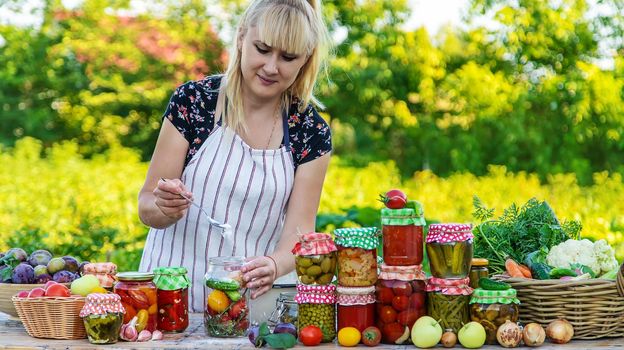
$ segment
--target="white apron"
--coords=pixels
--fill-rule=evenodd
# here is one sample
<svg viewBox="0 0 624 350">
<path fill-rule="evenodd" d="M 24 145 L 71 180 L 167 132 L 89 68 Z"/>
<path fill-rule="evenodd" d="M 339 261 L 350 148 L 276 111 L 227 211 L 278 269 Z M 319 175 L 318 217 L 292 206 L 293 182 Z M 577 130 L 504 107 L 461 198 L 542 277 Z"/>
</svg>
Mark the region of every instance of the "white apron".
<svg viewBox="0 0 624 350">
<path fill-rule="evenodd" d="M 189 309 L 193 312 L 204 312 L 206 296 L 204 285 L 204 277 L 210 257 L 223 256 L 260 256 L 272 253 L 282 233 L 286 206 L 294 183 L 294 162 L 289 146 L 288 127 L 285 113 L 283 119 L 284 143 L 278 150 L 264 150 L 252 149 L 231 129 L 218 124 L 184 169 L 181 180 L 193 194 L 194 201 L 202 206 L 217 221 L 230 224 L 233 230 L 233 244 L 225 243 L 219 228 L 211 226 L 201 212 L 194 206 L 189 207 L 187 214 L 174 224 L 164 229 L 151 228 L 148 234 L 140 265 L 140 271 L 150 271 L 159 266 L 185 266 L 193 285 L 189 288 Z"/>
</svg>

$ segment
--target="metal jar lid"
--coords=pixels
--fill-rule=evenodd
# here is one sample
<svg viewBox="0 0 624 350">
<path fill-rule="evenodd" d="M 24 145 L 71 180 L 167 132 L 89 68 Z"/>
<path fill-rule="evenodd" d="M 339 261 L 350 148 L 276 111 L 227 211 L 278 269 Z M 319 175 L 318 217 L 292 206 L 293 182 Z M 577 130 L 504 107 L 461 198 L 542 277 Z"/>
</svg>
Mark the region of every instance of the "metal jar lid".
<svg viewBox="0 0 624 350">
<path fill-rule="evenodd" d="M 152 281 L 154 277 L 154 274 L 150 272 L 122 272 L 117 274 L 117 277 L 119 281 Z"/>
</svg>

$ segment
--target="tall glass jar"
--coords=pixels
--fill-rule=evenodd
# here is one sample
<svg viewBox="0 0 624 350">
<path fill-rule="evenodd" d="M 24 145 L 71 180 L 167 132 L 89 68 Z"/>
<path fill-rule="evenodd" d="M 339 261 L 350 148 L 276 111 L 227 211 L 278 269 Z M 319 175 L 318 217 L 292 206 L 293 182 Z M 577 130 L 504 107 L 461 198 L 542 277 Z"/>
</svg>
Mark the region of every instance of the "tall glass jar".
<svg viewBox="0 0 624 350">
<path fill-rule="evenodd" d="M 489 263 L 487 259 L 481 258 L 473 258 L 471 263 L 471 267 L 469 276 L 470 280 L 470 286 L 473 288 L 479 288 L 479 282 L 480 278 L 488 278 L 489 276 L 488 265 Z"/>
<path fill-rule="evenodd" d="M 377 280 L 377 255 L 376 251 L 378 244 L 378 230 L 374 227 L 369 227 L 365 228 L 350 228 L 336 229 L 334 232 L 335 238 L 335 242 L 338 248 L 338 283 L 343 286 L 348 287 L 361 287 L 374 285 Z"/>
<path fill-rule="evenodd" d="M 241 268 L 245 262 L 245 257 L 214 257 L 209 259 L 208 271 L 205 276 L 207 302 L 204 314 L 204 324 L 207 335 L 214 337 L 241 337 L 245 335 L 249 324 L 248 293 L 244 285 L 242 278 Z"/>
<path fill-rule="evenodd" d="M 276 300 L 276 308 L 271 314 L 268 321 L 271 326 L 275 326 L 279 323 L 290 323 L 297 327 L 298 313 L 298 305 L 295 301 L 296 292 L 281 292 Z"/>
<path fill-rule="evenodd" d="M 478 322 L 486 329 L 486 344 L 497 344 L 497 340 L 496 335 L 498 328 L 508 320 L 514 323 L 518 322 L 519 314 L 519 306 L 520 302 L 517 298 L 515 289 L 499 290 L 485 290 L 478 288 L 473 290 L 473 294 L 470 303 L 470 317 L 472 321 Z"/>
<path fill-rule="evenodd" d="M 102 263 L 88 263 L 83 266 L 82 275 L 92 274 L 96 276 L 100 282 L 100 286 L 110 291 L 112 290 L 113 286 L 117 280 L 116 276 L 117 272 L 117 267 L 114 263 L 108 262 Z"/>
<path fill-rule="evenodd" d="M 297 287 L 297 294 L 295 300 L 298 304 L 298 327 L 301 329 L 309 325 L 313 325 L 319 327 L 322 332 L 322 342 L 329 342 L 333 341 L 336 335 L 335 311 L 336 293 L 336 286 L 331 284 L 329 285 L 309 285 L 299 284 Z"/>
<path fill-rule="evenodd" d="M 448 280 L 431 277 L 428 282 L 427 287 L 428 297 L 427 295 L 428 315 L 439 321 L 440 325 L 443 329 L 452 329 L 456 334 L 462 326 L 470 321 L 469 308 L 470 296 L 473 290 L 469 285 L 469 278 Z"/>
<path fill-rule="evenodd" d="M 117 342 L 120 329 L 122 325 L 123 315 L 125 311 L 120 301 L 119 295 L 113 294 L 92 293 L 87 295 L 85 303 L 79 314 L 83 320 L 86 332 L 90 343 L 95 344 L 112 344 Z"/>
<path fill-rule="evenodd" d="M 423 258 L 423 228 L 425 224 L 424 216 L 421 205 L 417 209 L 411 208 L 396 209 L 382 208 L 381 213 L 383 252 L 383 258 L 385 263 L 392 266 L 400 266 L 421 265 Z"/>
<path fill-rule="evenodd" d="M 375 286 L 365 287 L 347 287 L 337 286 L 337 315 L 338 331 L 345 327 L 355 327 L 361 332 L 368 327 L 375 325 Z"/>
<path fill-rule="evenodd" d="M 336 247 L 330 235 L 323 233 L 312 232 L 312 233 L 303 234 L 299 236 L 300 242 L 296 243 L 292 251 L 295 256 L 296 271 L 299 281 L 304 284 L 310 284 L 325 285 L 331 283 L 335 274 L 337 260 L 336 253 Z"/>
<path fill-rule="evenodd" d="M 128 322 L 135 316 L 137 316 L 137 332 L 145 329 L 151 332 L 156 331 L 157 321 L 157 289 L 153 281 L 154 274 L 146 272 L 125 272 L 117 274 L 118 281 L 114 286 L 114 293 L 118 294 L 121 298 L 121 302 L 126 312 L 124 316 L 124 323 Z"/>
<path fill-rule="evenodd" d="M 157 328 L 162 331 L 167 332 L 182 332 L 189 326 L 188 303 L 188 289 L 190 282 L 187 276 L 187 269 L 183 267 L 158 267 L 153 270 L 155 276 L 154 281 L 157 288 L 157 301 L 158 309 Z"/>
<path fill-rule="evenodd" d="M 426 243 L 426 247 L 430 265 L 430 270 L 433 277 L 444 279 L 462 279 L 468 277 L 473 256 L 473 239 L 472 228 L 470 224 L 432 224 L 429 228 Z"/>
</svg>

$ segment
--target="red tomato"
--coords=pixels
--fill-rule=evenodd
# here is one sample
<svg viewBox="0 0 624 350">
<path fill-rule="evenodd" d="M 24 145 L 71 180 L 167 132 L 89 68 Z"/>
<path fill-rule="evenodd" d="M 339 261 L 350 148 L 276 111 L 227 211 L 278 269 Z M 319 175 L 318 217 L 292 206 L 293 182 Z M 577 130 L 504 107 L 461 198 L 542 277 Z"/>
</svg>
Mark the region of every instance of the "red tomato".
<svg viewBox="0 0 624 350">
<path fill-rule="evenodd" d="M 407 195 L 402 191 L 397 189 L 393 189 L 387 192 L 386 191 L 385 197 L 390 198 L 397 196 L 401 198 L 406 202 L 407 202 Z"/>
<path fill-rule="evenodd" d="M 411 310 L 407 310 L 399 313 L 397 317 L 397 321 L 401 324 L 410 328 L 411 330 L 412 325 L 415 323 L 419 316 L 417 312 Z"/>
<path fill-rule="evenodd" d="M 65 286 L 61 284 L 53 284 L 55 285 L 51 285 L 46 289 L 45 296 L 54 297 L 69 297 L 71 294 L 69 289 Z"/>
<path fill-rule="evenodd" d="M 316 346 L 320 344 L 322 339 L 322 332 L 320 328 L 316 326 L 312 325 L 307 326 L 302 328 L 299 333 L 299 340 L 306 346 Z"/>
<path fill-rule="evenodd" d="M 408 296 L 413 292 L 411 284 L 409 282 L 401 281 L 397 281 L 394 285 L 392 290 L 395 295 L 399 295 Z"/>
<path fill-rule="evenodd" d="M 396 295 L 392 300 L 392 305 L 394 309 L 398 311 L 402 311 L 407 309 L 409 305 L 409 299 L 407 296 L 401 295 Z"/>
<path fill-rule="evenodd" d="M 382 287 L 376 291 L 377 297 L 377 301 L 383 304 L 391 304 L 393 299 L 394 295 L 391 289 Z"/>
<path fill-rule="evenodd" d="M 425 293 L 415 293 L 409 296 L 409 303 L 411 307 L 417 309 L 417 310 L 426 308 L 425 307 Z"/>
<path fill-rule="evenodd" d="M 240 330 L 243 331 L 247 330 L 249 326 L 249 322 L 248 319 L 242 319 L 237 325 L 236 327 Z"/>
<path fill-rule="evenodd" d="M 361 334 L 361 339 L 362 343 L 368 346 L 375 346 L 379 344 L 381 340 L 381 333 L 379 329 L 378 328 L 374 326 L 370 326 L 363 330 Z"/>
<path fill-rule="evenodd" d="M 396 196 L 387 199 L 385 202 L 386 207 L 390 209 L 401 209 L 405 207 L 406 202 L 403 198 Z"/>
<path fill-rule="evenodd" d="M 230 317 L 234 319 L 238 318 L 241 313 L 242 312 L 246 310 L 246 305 L 245 300 L 246 299 L 242 298 L 241 299 L 231 306 L 228 312 Z"/>
<path fill-rule="evenodd" d="M 404 334 L 405 330 L 405 326 L 395 322 L 391 323 L 385 325 L 382 331 L 382 338 L 385 343 L 389 343 L 394 344 L 396 340 Z"/>
<path fill-rule="evenodd" d="M 381 320 L 385 323 L 390 323 L 395 322 L 397 316 L 397 312 L 390 306 L 383 306 L 381 310 L 380 317 Z"/>
</svg>

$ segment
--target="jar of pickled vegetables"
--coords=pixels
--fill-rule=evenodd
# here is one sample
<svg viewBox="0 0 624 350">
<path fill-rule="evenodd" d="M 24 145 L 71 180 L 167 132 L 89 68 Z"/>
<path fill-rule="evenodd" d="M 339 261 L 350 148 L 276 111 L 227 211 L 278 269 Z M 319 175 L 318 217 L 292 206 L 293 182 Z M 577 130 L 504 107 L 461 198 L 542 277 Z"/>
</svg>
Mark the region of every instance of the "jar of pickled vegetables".
<svg viewBox="0 0 624 350">
<path fill-rule="evenodd" d="M 417 319 L 427 314 L 426 299 L 426 289 L 425 276 L 420 265 L 406 266 L 390 266 L 383 263 L 381 267 L 381 271 L 376 286 L 376 296 L 377 326 L 380 330 L 382 335 L 382 342 L 388 344 L 403 344 L 410 343 L 410 330 Z"/>
<path fill-rule="evenodd" d="M 336 286 L 331 284 L 329 285 L 309 285 L 299 284 L 297 287 L 297 294 L 295 300 L 298 304 L 298 327 L 301 329 L 309 325 L 313 325 L 319 327 L 322 332 L 322 342 L 329 342 L 333 341 L 336 335 L 335 311 L 336 293 Z"/>
<path fill-rule="evenodd" d="M 337 249 L 330 235 L 323 233 L 312 232 L 298 236 L 300 241 L 296 243 L 292 251 L 295 256 L 296 271 L 299 281 L 304 284 L 310 284 L 325 285 L 331 283 L 335 275 L 337 259 L 336 254 Z"/>
<path fill-rule="evenodd" d="M 155 276 L 154 281 L 157 288 L 157 303 L 158 307 L 157 328 L 162 331 L 169 332 L 182 332 L 189 326 L 188 303 L 188 289 L 190 282 L 187 276 L 187 269 L 183 267 L 158 267 L 153 270 Z"/>
<path fill-rule="evenodd" d="M 389 265 L 394 266 L 418 265 L 422 263 L 423 257 L 423 228 L 425 224 L 424 214 L 420 205 L 416 209 L 412 208 L 395 209 L 383 208 L 381 212 L 383 255 L 384 262 Z"/>
<path fill-rule="evenodd" d="M 88 263 L 84 265 L 82 271 L 82 275 L 89 275 L 87 274 L 95 275 L 98 279 L 100 283 L 100 286 L 110 291 L 112 290 L 113 286 L 117 280 L 116 276 L 117 272 L 117 267 L 114 263 L 108 262 L 102 263 Z"/>
<path fill-rule="evenodd" d="M 432 224 L 429 228 L 426 243 L 426 248 L 430 264 L 430 270 L 433 277 L 444 279 L 462 279 L 468 277 L 473 256 L 473 236 L 470 224 Z"/>
<path fill-rule="evenodd" d="M 85 303 L 79 314 L 83 321 L 89 342 L 93 344 L 111 344 L 117 342 L 125 311 L 121 303 L 119 295 L 115 294 L 92 293 L 87 296 Z"/>
<path fill-rule="evenodd" d="M 470 286 L 473 288 L 477 288 L 479 287 L 478 283 L 480 278 L 488 278 L 489 276 L 488 265 L 489 263 L 487 259 L 479 258 L 473 258 L 471 264 L 470 272 L 469 276 L 470 280 Z"/>
<path fill-rule="evenodd" d="M 338 331 L 345 327 L 355 327 L 361 332 L 368 327 L 375 325 L 375 286 L 363 287 L 347 287 L 337 286 L 337 315 Z"/>
<path fill-rule="evenodd" d="M 142 272 L 125 272 L 116 274 L 119 281 L 114 285 L 114 293 L 118 294 L 121 298 L 121 302 L 126 312 L 124 316 L 124 323 L 128 322 L 136 315 L 137 319 L 136 327 L 138 332 L 145 329 L 151 332 L 156 331 L 157 321 L 157 289 L 153 282 L 154 273 Z"/>
<path fill-rule="evenodd" d="M 485 328 L 486 334 L 486 342 L 489 344 L 497 344 L 496 334 L 499 327 L 508 320 L 514 323 L 518 322 L 519 314 L 519 307 L 520 301 L 517 299 L 516 290 L 512 288 L 505 290 L 486 290 L 478 288 L 473 290 L 473 294 L 470 303 L 470 317 L 472 321 L 478 322 Z"/>
<path fill-rule="evenodd" d="M 268 323 L 273 326 L 277 325 L 279 323 L 290 323 L 297 326 L 298 314 L 298 305 L 295 301 L 296 292 L 281 292 L 276 300 L 276 308 L 271 314 L 268 320 Z"/>
<path fill-rule="evenodd" d="M 470 321 L 469 308 L 470 296 L 473 290 L 469 285 L 469 278 L 448 280 L 432 277 L 428 280 L 427 287 L 427 303 L 428 315 L 439 321 L 440 325 L 443 329 L 452 329 L 456 334 L 462 326 Z"/>
<path fill-rule="evenodd" d="M 243 283 L 241 268 L 245 262 L 245 257 L 231 256 L 233 257 L 214 257 L 209 259 L 208 271 L 205 276 L 207 303 L 204 314 L 204 324 L 207 335 L 214 337 L 240 337 L 245 336 L 247 329 L 249 325 L 248 292 Z"/>
<path fill-rule="evenodd" d="M 378 230 L 374 227 L 368 227 L 366 228 L 350 228 L 336 229 L 334 232 L 336 245 L 338 248 L 338 283 L 343 286 L 348 287 L 361 287 L 374 285 L 377 280 L 377 255 L 376 251 L 378 244 Z"/>
</svg>

